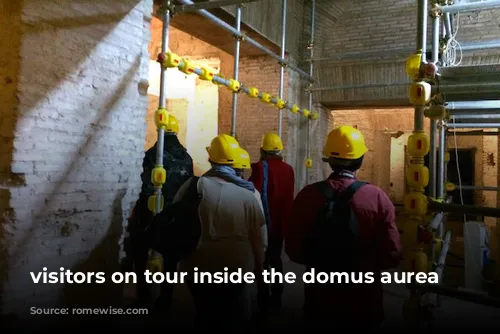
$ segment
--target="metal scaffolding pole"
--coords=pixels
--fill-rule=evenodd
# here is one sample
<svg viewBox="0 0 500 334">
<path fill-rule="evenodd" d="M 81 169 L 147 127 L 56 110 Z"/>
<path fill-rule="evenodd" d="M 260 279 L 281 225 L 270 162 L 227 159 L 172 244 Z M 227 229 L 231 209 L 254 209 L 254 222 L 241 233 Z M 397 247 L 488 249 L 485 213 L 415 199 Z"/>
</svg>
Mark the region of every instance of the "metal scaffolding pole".
<svg viewBox="0 0 500 334">
<path fill-rule="evenodd" d="M 411 83 L 409 82 L 398 82 L 394 83 L 386 84 L 381 83 L 377 84 L 373 84 L 351 85 L 341 85 L 337 86 L 319 87 L 309 89 L 309 91 L 328 91 L 337 90 L 356 89 L 377 88 L 395 87 L 398 86 L 407 86 Z"/>
<path fill-rule="evenodd" d="M 290 69 L 297 72 L 311 82 L 315 80 L 306 72 L 299 68 L 295 66 L 290 65 L 288 61 L 273 52 L 250 37 L 245 35 L 241 32 L 237 31 L 236 29 L 219 18 L 206 10 L 199 10 L 198 13 L 208 19 L 215 23 L 219 26 L 239 37 L 261 51 L 274 58 L 280 63 L 284 64 Z M 181 3 L 187 5 L 191 5 L 194 3 L 189 0 L 177 0 Z"/>
<path fill-rule="evenodd" d="M 451 19 L 451 15 L 448 13 L 447 12 L 444 16 L 444 20 L 445 36 L 447 39 L 451 38 L 453 34 L 452 30 Z"/>
<path fill-rule="evenodd" d="M 438 161 L 437 175 L 436 190 L 436 194 L 439 199 L 444 199 L 445 191 L 446 174 L 445 170 L 446 166 L 445 162 L 446 134 L 446 128 L 441 121 L 439 128 L 439 134 Z"/>
<path fill-rule="evenodd" d="M 437 153 L 436 149 L 437 127 L 437 121 L 432 119 L 430 121 L 430 140 L 429 163 L 429 194 L 432 199 L 436 197 L 437 184 L 436 180 L 437 164 Z M 439 58 L 439 44 L 440 22 L 440 16 L 436 16 L 432 18 L 432 62 L 437 65 Z"/>
<path fill-rule="evenodd" d="M 393 59 L 397 58 L 406 59 L 409 53 L 414 52 L 414 48 L 399 48 L 397 49 L 388 49 L 377 51 L 352 52 L 340 53 L 332 56 L 324 57 L 318 57 L 314 58 L 304 59 L 304 61 L 309 61 L 320 62 L 344 60 L 353 59 L 353 60 L 364 59 L 362 58 L 369 59 L 375 57 L 381 57 Z M 500 40 L 491 40 L 493 41 L 482 42 L 478 42 L 464 43 L 461 47 L 461 52 L 470 52 L 479 50 L 492 49 L 500 48 Z"/>
<path fill-rule="evenodd" d="M 498 114 L 484 114 L 479 111 L 478 113 L 464 114 L 451 114 L 450 117 L 456 120 L 485 120 L 500 121 L 500 113 Z"/>
<path fill-rule="evenodd" d="M 479 130 L 481 131 L 449 131 L 448 129 L 447 133 L 451 136 L 499 136 L 500 134 L 500 132 L 496 131 L 492 132 L 486 131 Z"/>
<path fill-rule="evenodd" d="M 200 3 L 194 3 L 190 5 L 183 5 L 175 6 L 174 9 L 175 13 L 186 12 L 191 12 L 200 10 L 205 9 L 211 9 L 234 5 L 237 4 L 242 4 L 256 2 L 262 0 L 217 0 L 215 1 L 208 1 Z"/>
<path fill-rule="evenodd" d="M 236 129 L 237 113 L 238 93 L 233 91 L 232 102 L 232 106 L 231 129 L 231 136 L 236 137 Z M 236 41 L 235 42 L 234 65 L 234 79 L 239 81 L 239 69 L 240 49 L 241 37 L 235 36 Z M 236 19 L 235 28 L 239 33 L 241 30 L 241 23 L 242 9 L 239 5 L 236 10 Z"/>
<path fill-rule="evenodd" d="M 487 0 L 489 1 L 472 2 L 453 4 L 454 5 L 438 6 L 442 14 L 448 13 L 452 14 L 459 13 L 475 11 L 484 10 L 491 10 L 495 9 L 500 8 L 500 0 Z"/>
<path fill-rule="evenodd" d="M 162 37 L 161 52 L 165 54 L 168 50 L 169 41 L 170 19 L 170 10 L 166 9 L 162 17 L 163 24 L 162 27 Z M 156 167 L 163 167 L 164 139 L 164 129 L 160 126 L 157 131 L 158 135 L 156 147 Z M 166 70 L 161 66 L 160 77 L 159 106 L 159 108 L 166 108 Z M 156 213 L 160 213 L 162 206 L 162 187 L 156 187 Z"/>
<path fill-rule="evenodd" d="M 451 84 L 441 85 L 433 87 L 433 93 L 455 94 L 468 93 L 497 93 L 495 96 L 500 99 L 500 82 L 489 82 L 485 83 L 473 83 Z"/>
<path fill-rule="evenodd" d="M 439 212 L 445 212 L 461 214 L 473 215 L 487 217 L 493 217 L 500 218 L 500 208 L 486 207 L 475 206 L 446 203 L 434 202 L 433 201 L 428 204 L 430 211 Z"/>
<path fill-rule="evenodd" d="M 487 100 L 485 101 L 475 101 L 453 102 L 448 102 L 446 106 L 447 109 L 452 111 L 455 112 L 458 110 L 468 110 L 491 109 L 496 109 L 500 110 L 500 101 L 491 100 Z"/>
<path fill-rule="evenodd" d="M 310 39 L 308 47 L 310 52 L 310 58 L 314 58 L 314 51 L 315 29 L 315 24 L 316 16 L 315 18 L 316 8 L 316 4 L 315 0 L 311 0 L 311 12 Z M 306 159 L 310 159 L 310 153 L 311 149 L 310 144 L 311 143 L 310 138 L 310 122 L 308 118 L 307 122 L 306 133 Z M 308 92 L 308 110 L 312 112 L 313 102 L 313 95 L 311 89 Z M 314 71 L 314 62 L 311 61 L 309 64 L 309 73 L 311 77 L 313 77 Z M 310 169 L 306 168 L 306 185 L 309 181 L 309 170 Z M 313 88 L 311 83 L 309 88 Z"/>
<path fill-rule="evenodd" d="M 461 185 L 456 185 L 456 189 L 469 190 L 489 191 L 493 191 L 500 192 L 500 187 L 481 186 L 471 186 L 465 185 L 459 186 Z"/>
<path fill-rule="evenodd" d="M 448 122 L 447 127 L 453 129 L 463 129 L 482 128 L 500 128 L 500 123 L 449 123 Z"/>
<path fill-rule="evenodd" d="M 442 278 L 445 265 L 446 258 L 448 253 L 449 247 L 451 240 L 451 231 L 447 231 L 445 237 L 443 241 L 443 245 L 441 250 L 440 255 L 436 264 L 436 272 L 438 276 L 438 282 L 440 283 L 442 282 Z"/>
<path fill-rule="evenodd" d="M 285 59 L 286 39 L 286 33 L 287 11 L 287 0 L 282 0 L 282 10 L 281 33 L 281 59 Z M 285 63 L 280 63 L 280 73 L 279 94 L 279 98 L 283 100 L 284 92 L 284 85 L 285 67 Z M 280 108 L 278 118 L 278 134 L 281 139 L 282 133 L 282 125 L 283 111 Z"/>
</svg>

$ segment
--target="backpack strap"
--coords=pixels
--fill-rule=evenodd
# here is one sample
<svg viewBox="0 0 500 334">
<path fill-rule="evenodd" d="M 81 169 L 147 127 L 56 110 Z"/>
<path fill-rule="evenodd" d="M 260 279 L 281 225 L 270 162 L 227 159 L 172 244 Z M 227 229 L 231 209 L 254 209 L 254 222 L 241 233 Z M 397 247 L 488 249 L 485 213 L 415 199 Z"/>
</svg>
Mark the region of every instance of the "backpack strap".
<svg viewBox="0 0 500 334">
<path fill-rule="evenodd" d="M 264 211 L 265 218 L 267 227 L 269 228 L 271 223 L 270 220 L 269 207 L 267 194 L 268 178 L 269 174 L 268 169 L 268 164 L 266 160 L 262 160 L 261 162 L 263 166 L 263 180 L 261 198 Z"/>
<path fill-rule="evenodd" d="M 343 191 L 341 193 L 339 197 L 339 202 L 347 204 L 352 198 L 357 191 L 358 190 L 365 185 L 369 183 L 365 182 L 364 182 L 356 180 L 351 184 Z"/>
</svg>

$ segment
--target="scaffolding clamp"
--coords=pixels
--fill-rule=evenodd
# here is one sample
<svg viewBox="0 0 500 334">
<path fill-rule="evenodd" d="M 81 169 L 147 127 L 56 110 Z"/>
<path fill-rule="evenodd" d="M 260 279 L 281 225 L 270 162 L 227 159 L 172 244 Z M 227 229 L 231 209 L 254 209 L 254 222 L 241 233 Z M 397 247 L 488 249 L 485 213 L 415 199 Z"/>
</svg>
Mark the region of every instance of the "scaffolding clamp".
<svg viewBox="0 0 500 334">
<path fill-rule="evenodd" d="M 254 87 L 250 87 L 249 89 L 248 87 L 248 91 L 247 95 L 252 98 L 257 98 L 259 95 L 259 91 L 258 89 Z"/>
<path fill-rule="evenodd" d="M 286 62 L 278 61 L 278 63 L 281 67 L 286 68 L 288 65 L 289 64 L 285 61 Z"/>
<path fill-rule="evenodd" d="M 228 89 L 236 93 L 239 93 L 241 84 L 240 86 L 240 82 L 234 79 L 230 79 L 228 80 L 229 82 Z"/>
<path fill-rule="evenodd" d="M 175 13 L 175 6 L 171 0 L 165 0 L 160 6 L 158 10 L 158 14 L 163 14 L 167 11 L 169 11 L 169 14 L 172 18 Z"/>
<path fill-rule="evenodd" d="M 433 120 L 439 121 L 444 119 L 447 115 L 447 109 L 442 105 L 432 105 L 424 110 L 424 115 L 430 119 Z"/>
<path fill-rule="evenodd" d="M 317 112 L 312 112 L 310 116 L 308 117 L 312 120 L 317 120 L 319 117 L 319 113 Z"/>
<path fill-rule="evenodd" d="M 295 114 L 296 114 L 300 111 L 300 107 L 298 105 L 294 104 L 291 108 L 290 111 Z"/>
<path fill-rule="evenodd" d="M 241 32 L 240 35 L 234 34 L 233 35 L 233 36 L 236 40 L 241 42 L 246 40 L 247 36 L 245 33 Z"/>
</svg>

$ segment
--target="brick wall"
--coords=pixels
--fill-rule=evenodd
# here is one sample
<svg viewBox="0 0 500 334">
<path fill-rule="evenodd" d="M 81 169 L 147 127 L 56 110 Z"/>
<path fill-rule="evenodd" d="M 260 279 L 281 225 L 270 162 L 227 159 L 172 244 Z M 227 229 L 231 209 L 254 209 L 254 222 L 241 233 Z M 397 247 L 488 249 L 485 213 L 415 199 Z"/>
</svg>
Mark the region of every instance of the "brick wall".
<svg viewBox="0 0 500 334">
<path fill-rule="evenodd" d="M 372 0 L 360 0 L 350 1 L 345 0 L 336 2 L 337 6 L 326 6 L 322 8 L 333 16 L 337 15 L 338 7 L 344 8 L 341 17 L 327 25 L 322 24 L 323 18 L 319 18 L 318 26 L 320 30 L 316 40 L 315 57 L 328 57 L 344 55 L 344 59 L 335 59 L 316 63 L 322 70 L 317 72 L 318 80 L 316 87 L 370 84 L 388 84 L 407 81 L 404 66 L 405 59 L 412 51 L 401 54 L 393 50 L 415 49 L 417 13 L 417 1 L 409 0 L 400 1 Z M 468 13 L 461 14 L 457 40 L 462 44 L 470 42 L 484 42 L 500 38 L 500 29 L 497 18 L 500 10 L 478 12 L 474 14 Z M 396 86 L 392 87 L 334 90 L 319 92 L 315 94 L 317 101 L 357 101 L 366 105 L 373 101 L 382 100 L 406 100 L 406 86 Z M 491 50 L 464 53 L 462 65 L 488 63 L 499 63 L 498 51 Z M 372 52 L 386 51 L 386 54 L 370 55 L 345 55 L 351 53 Z M 429 21 L 428 45 L 430 44 L 431 19 Z M 328 33 L 321 31 L 326 29 Z"/>
<path fill-rule="evenodd" d="M 336 110 L 332 112 L 334 125 L 338 126 L 343 124 L 356 126 L 364 135 L 369 151 L 359 172 L 359 177 L 379 186 L 386 191 L 392 200 L 397 203 L 402 203 L 405 192 L 405 147 L 413 128 L 413 118 L 414 112 L 412 108 L 401 108 L 397 109 L 371 109 L 349 110 Z M 459 148 L 475 148 L 475 184 L 497 186 L 497 172 L 496 168 L 497 158 L 495 154 L 497 145 L 497 138 L 493 136 L 457 136 L 456 147 L 453 136 L 447 139 L 448 149 Z M 475 205 L 496 207 L 497 196 L 495 192 L 475 191 Z M 429 128 L 429 123 L 427 118 L 424 125 L 428 134 Z M 495 220 L 487 219 L 488 223 Z"/>
<path fill-rule="evenodd" d="M 2 90 L 1 101 L 8 101 L 8 108 L 1 108 L 6 113 L 14 107 L 19 110 L 17 124 L 3 133 L 13 133 L 15 138 L 11 172 L 25 176 L 26 184 L 21 187 L 9 187 L 10 207 L 16 216 L 3 223 L 9 244 L 8 275 L 4 284 L 3 311 L 28 312 L 28 306 L 53 305 L 60 297 L 65 305 L 77 304 L 83 306 L 97 295 L 105 296 L 108 302 L 122 293 L 119 285 L 84 286 L 32 283 L 29 271 L 39 272 L 42 267 L 57 271 L 62 267 L 76 271 L 116 271 L 122 223 L 138 194 L 144 143 L 145 117 L 148 101 L 144 88 L 147 80 L 149 61 L 147 46 L 150 38 L 149 23 L 152 12 L 152 2 L 148 0 L 107 1 L 99 4 L 83 0 L 69 4 L 63 1 L 27 1 L 22 2 L 22 37 L 8 30 L 7 39 L 14 38 L 9 59 L 16 61 L 16 39 L 22 43 L 18 53 L 22 64 L 17 81 L 17 104 L 7 100 Z M 0 40 L 5 41 L 3 33 Z"/>
</svg>

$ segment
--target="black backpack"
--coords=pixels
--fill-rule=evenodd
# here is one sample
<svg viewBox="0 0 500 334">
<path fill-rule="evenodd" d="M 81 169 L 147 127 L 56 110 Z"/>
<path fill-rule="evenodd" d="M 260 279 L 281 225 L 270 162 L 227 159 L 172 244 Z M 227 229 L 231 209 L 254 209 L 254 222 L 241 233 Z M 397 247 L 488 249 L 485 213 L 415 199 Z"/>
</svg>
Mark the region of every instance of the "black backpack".
<svg viewBox="0 0 500 334">
<path fill-rule="evenodd" d="M 165 207 L 161 213 L 155 216 L 147 229 L 148 238 L 151 243 L 150 247 L 156 251 L 162 254 L 163 258 L 171 262 L 178 262 L 191 254 L 197 247 L 201 234 L 201 225 L 198 210 L 201 198 L 197 190 L 197 185 L 200 177 L 191 177 L 189 186 L 183 197 L 177 202 Z"/>
<path fill-rule="evenodd" d="M 305 247 L 305 263 L 308 268 L 314 268 L 318 271 L 331 272 L 358 272 L 362 247 L 360 243 L 360 237 L 359 226 L 355 214 L 350 205 L 350 201 L 357 190 L 368 183 L 359 181 L 355 181 L 343 191 L 339 192 L 335 191 L 327 182 L 323 181 L 314 184 L 321 192 L 325 197 L 325 203 L 321 208 L 312 227 L 311 233 L 308 236 Z"/>
</svg>

